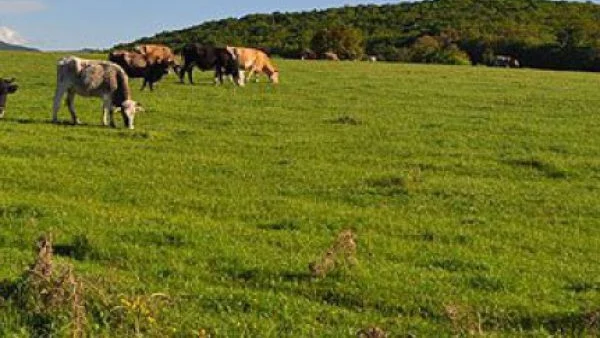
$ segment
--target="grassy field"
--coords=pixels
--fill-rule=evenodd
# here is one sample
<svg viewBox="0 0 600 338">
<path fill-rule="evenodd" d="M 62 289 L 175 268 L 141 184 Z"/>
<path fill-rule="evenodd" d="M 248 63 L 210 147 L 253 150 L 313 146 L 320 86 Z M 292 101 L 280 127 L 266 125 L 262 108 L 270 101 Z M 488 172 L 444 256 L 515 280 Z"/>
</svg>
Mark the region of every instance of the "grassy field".
<svg viewBox="0 0 600 338">
<path fill-rule="evenodd" d="M 50 124 L 57 54 L 1 53 L 0 76 L 17 77 L 21 90 L 9 98 L 6 116 L 0 123 L 0 336 L 35 336 L 42 326 L 60 336 L 69 334 L 69 320 L 55 314 L 36 319 L 14 298 L 25 271 L 35 258 L 34 241 L 43 233 L 52 233 L 56 247 L 55 266 L 72 264 L 85 289 L 87 332 L 97 336 L 198 336 L 206 332 L 218 337 L 353 337 L 358 330 L 373 326 L 385 330 L 392 337 L 485 334 L 546 336 L 554 333 L 592 335 L 598 332 L 600 313 L 600 127 L 598 112 L 600 78 L 597 74 L 422 65 L 279 61 L 282 84 L 275 88 L 264 81 L 241 88 L 212 86 L 212 73 L 197 73 L 198 85 L 179 85 L 173 75 L 161 82 L 155 92 L 139 92 L 140 80 L 131 80 L 135 98 L 148 110 L 136 118 L 136 131 L 125 130 L 119 118 L 117 129 L 101 127 L 101 100 L 77 98 L 76 105 L 84 126 Z M 344 228 L 356 231 L 358 265 L 339 267 L 323 278 L 311 278 L 307 265 L 320 257 Z M 64 106 L 58 116 L 67 121 L 70 113 Z"/>
</svg>

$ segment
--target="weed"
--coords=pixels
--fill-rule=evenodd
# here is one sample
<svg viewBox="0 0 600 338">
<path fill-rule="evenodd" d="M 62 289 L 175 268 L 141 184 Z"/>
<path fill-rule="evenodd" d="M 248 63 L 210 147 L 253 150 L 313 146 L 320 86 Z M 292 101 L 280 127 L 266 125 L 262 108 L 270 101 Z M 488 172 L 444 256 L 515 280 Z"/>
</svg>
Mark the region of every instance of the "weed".
<svg viewBox="0 0 600 338">
<path fill-rule="evenodd" d="M 357 338 L 386 338 L 388 337 L 386 332 L 382 329 L 378 327 L 369 327 L 365 329 L 363 329 L 357 332 Z"/>
<path fill-rule="evenodd" d="M 456 335 L 462 336 L 467 335 L 473 336 L 474 335 L 485 335 L 482 326 L 482 319 L 479 313 L 475 313 L 468 307 L 456 304 L 449 304 L 444 306 L 445 315 L 450 321 L 452 325 L 453 331 Z"/>
<path fill-rule="evenodd" d="M 15 285 L 14 290 L 9 299 L 16 304 L 27 319 L 33 335 L 38 336 L 53 336 L 58 329 L 68 328 L 73 337 L 83 337 L 86 324 L 86 312 L 84 302 L 84 292 L 83 283 L 74 275 L 73 268 L 68 265 L 56 268 L 53 259 L 52 236 L 41 236 L 37 243 L 37 258 L 30 268 Z"/>
<path fill-rule="evenodd" d="M 313 277 L 323 278 L 331 271 L 340 266 L 352 266 L 357 264 L 356 253 L 356 235 L 350 230 L 344 230 L 339 234 L 331 247 L 326 251 L 321 256 L 318 260 L 310 263 L 309 266 L 309 270 Z"/>
</svg>

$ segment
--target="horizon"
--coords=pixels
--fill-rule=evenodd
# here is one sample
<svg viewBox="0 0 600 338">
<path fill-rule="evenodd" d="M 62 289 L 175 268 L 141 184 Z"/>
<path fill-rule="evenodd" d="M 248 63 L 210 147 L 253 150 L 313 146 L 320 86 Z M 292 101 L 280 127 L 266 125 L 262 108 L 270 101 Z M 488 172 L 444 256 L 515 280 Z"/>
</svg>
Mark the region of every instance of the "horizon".
<svg viewBox="0 0 600 338">
<path fill-rule="evenodd" d="M 100 3 L 81 3 L 74 0 L 65 0 L 58 3 L 47 0 L 0 0 L 0 41 L 11 44 L 39 49 L 43 51 L 60 51 L 88 49 L 106 49 L 120 43 L 130 42 L 140 38 L 153 36 L 161 32 L 185 29 L 210 21 L 232 18 L 240 18 L 247 15 L 280 12 L 296 12 L 316 10 L 346 6 L 396 4 L 404 1 L 374 0 L 307 0 L 301 6 L 290 0 L 268 0 L 255 4 L 235 0 L 227 6 L 212 3 L 204 4 L 191 0 L 181 0 L 176 2 L 177 6 L 165 6 L 155 1 L 130 0 L 126 2 L 107 0 Z M 105 17 L 110 17 L 110 24 L 89 24 Z"/>
</svg>

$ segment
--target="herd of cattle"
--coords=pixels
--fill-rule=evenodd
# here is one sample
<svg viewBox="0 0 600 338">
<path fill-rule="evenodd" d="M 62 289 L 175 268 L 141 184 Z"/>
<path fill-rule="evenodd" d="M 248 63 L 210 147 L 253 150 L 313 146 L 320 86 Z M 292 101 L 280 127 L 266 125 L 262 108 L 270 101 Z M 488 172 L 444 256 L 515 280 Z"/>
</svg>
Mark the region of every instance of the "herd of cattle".
<svg viewBox="0 0 600 338">
<path fill-rule="evenodd" d="M 103 100 L 103 124 L 115 127 L 113 115 L 116 109 L 120 110 L 126 127 L 133 129 L 135 113 L 144 110 L 138 103 L 132 100 L 128 78 L 143 78 L 142 91 L 147 85 L 152 91 L 157 82 L 172 69 L 183 84 L 186 72 L 190 83 L 193 83 L 192 73 L 194 65 L 204 71 L 215 69 L 215 83 L 223 83 L 223 75 L 229 76 L 237 85 L 242 86 L 253 76 L 264 74 L 276 85 L 279 81 L 279 72 L 265 52 L 257 49 L 241 47 L 226 47 L 222 48 L 197 44 L 187 44 L 182 51 L 183 66 L 169 47 L 161 45 L 149 44 L 138 46 L 132 51 L 119 50 L 111 52 L 107 61 L 82 59 L 74 56 L 65 57 L 59 60 L 57 66 L 57 80 L 51 121 L 57 123 L 62 100 L 66 93 L 66 103 L 70 112 L 73 124 L 79 124 L 74 105 L 75 96 L 98 97 Z M 14 79 L 0 79 L 0 119 L 4 116 L 7 96 L 18 89 Z"/>
</svg>

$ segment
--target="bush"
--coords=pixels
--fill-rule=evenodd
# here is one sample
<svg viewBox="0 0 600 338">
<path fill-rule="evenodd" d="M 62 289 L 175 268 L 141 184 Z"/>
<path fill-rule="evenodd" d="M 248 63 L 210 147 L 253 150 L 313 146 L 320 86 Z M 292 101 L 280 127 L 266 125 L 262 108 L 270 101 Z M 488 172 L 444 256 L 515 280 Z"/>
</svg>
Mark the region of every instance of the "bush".
<svg viewBox="0 0 600 338">
<path fill-rule="evenodd" d="M 472 64 L 468 54 L 460 49 L 456 44 L 450 43 L 443 37 L 435 37 L 428 35 L 424 35 L 416 40 L 410 49 L 411 55 L 411 61 L 415 62 L 432 63 L 444 64 L 463 65 Z"/>
</svg>

